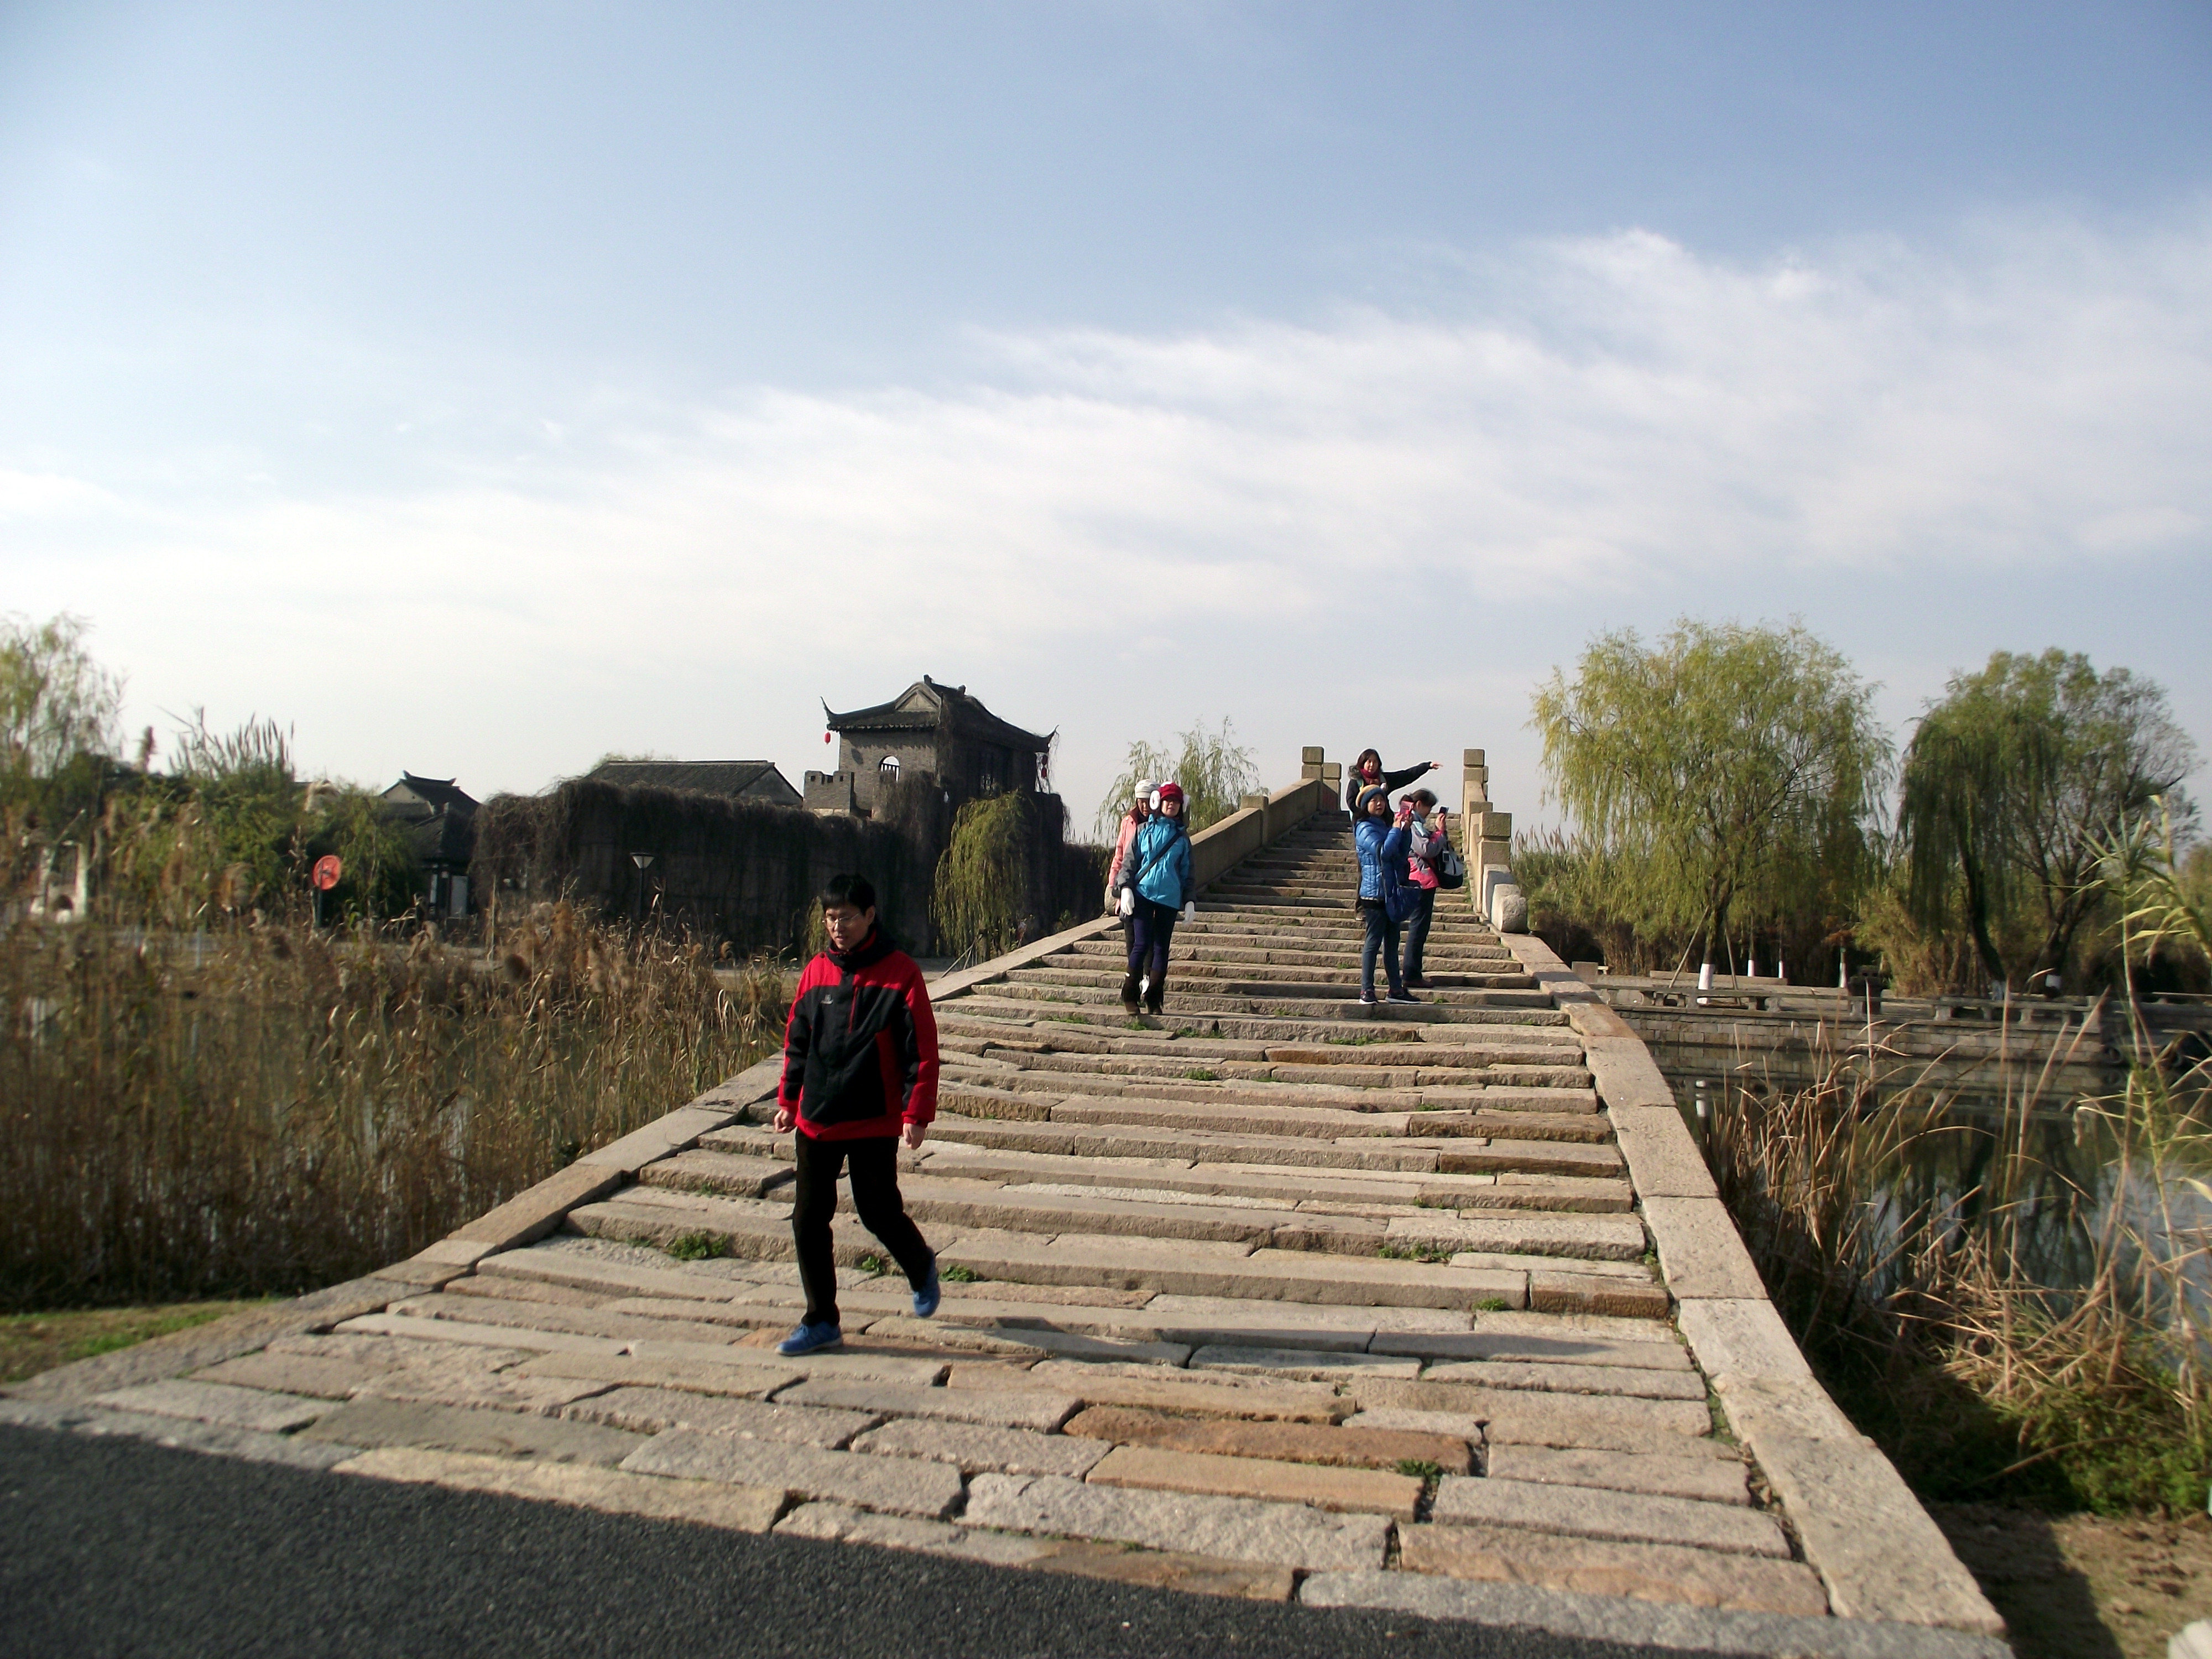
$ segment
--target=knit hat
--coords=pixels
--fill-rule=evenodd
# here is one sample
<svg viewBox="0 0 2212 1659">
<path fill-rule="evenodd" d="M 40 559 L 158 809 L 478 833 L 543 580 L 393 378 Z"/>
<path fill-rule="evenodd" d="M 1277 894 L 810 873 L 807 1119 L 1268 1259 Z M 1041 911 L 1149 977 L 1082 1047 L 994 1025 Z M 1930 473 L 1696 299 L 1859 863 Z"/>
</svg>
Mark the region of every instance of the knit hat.
<svg viewBox="0 0 2212 1659">
<path fill-rule="evenodd" d="M 1357 798 L 1356 811 L 1359 816 L 1364 817 L 1370 810 L 1372 799 L 1379 798 L 1388 805 L 1388 790 L 1380 785 L 1370 785 L 1361 789 Z"/>
<path fill-rule="evenodd" d="M 1184 802 L 1184 793 L 1177 783 L 1170 781 L 1161 785 L 1158 792 L 1158 798 L 1162 804 L 1172 799 L 1180 805 Z"/>
<path fill-rule="evenodd" d="M 1134 784 L 1132 796 L 1137 800 L 1148 803 L 1157 786 L 1151 780 L 1140 780 Z"/>
</svg>

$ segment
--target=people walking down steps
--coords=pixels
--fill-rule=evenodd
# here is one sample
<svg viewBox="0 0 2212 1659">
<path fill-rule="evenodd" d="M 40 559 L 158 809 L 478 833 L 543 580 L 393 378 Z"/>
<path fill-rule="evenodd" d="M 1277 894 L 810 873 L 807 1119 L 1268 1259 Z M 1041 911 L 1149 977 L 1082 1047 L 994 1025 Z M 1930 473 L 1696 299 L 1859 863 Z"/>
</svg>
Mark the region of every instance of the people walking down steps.
<svg viewBox="0 0 2212 1659">
<path fill-rule="evenodd" d="M 1407 878 L 1414 890 L 1414 907 L 1405 925 L 1401 979 L 1407 990 L 1431 988 L 1423 974 L 1425 945 L 1432 923 L 1435 903 L 1440 883 L 1437 863 L 1449 846 L 1447 815 L 1431 790 L 1422 788 L 1411 792 L 1406 799 L 1413 810 L 1407 825 Z"/>
<path fill-rule="evenodd" d="M 1124 894 L 1124 912 L 1130 919 L 1127 970 L 1120 997 L 1126 1012 L 1135 1018 L 1140 1005 L 1156 1017 L 1162 1012 L 1174 926 L 1178 915 L 1191 908 L 1194 900 L 1193 865 L 1182 788 L 1170 781 L 1158 789 L 1156 811 L 1135 833 L 1116 876 Z"/>
<path fill-rule="evenodd" d="M 1151 815 L 1151 799 L 1157 787 L 1150 780 L 1140 780 L 1133 785 L 1132 805 L 1122 817 L 1107 877 L 1104 903 L 1109 911 L 1115 908 L 1119 886 L 1119 876 L 1131 843 L 1136 833 Z M 1124 931 L 1128 931 L 1125 918 Z"/>
<path fill-rule="evenodd" d="M 1431 760 L 1413 767 L 1391 771 L 1383 769 L 1378 751 L 1371 748 L 1363 750 L 1347 778 L 1344 804 L 1354 823 L 1355 830 L 1362 815 L 1358 800 L 1367 787 L 1378 786 L 1389 793 L 1436 769 L 1438 763 Z"/>
<path fill-rule="evenodd" d="M 1414 908 L 1415 891 L 1405 877 L 1413 805 L 1409 800 L 1393 814 L 1386 788 L 1371 784 L 1357 797 L 1358 817 L 1354 836 L 1361 876 L 1357 904 L 1366 927 L 1362 955 L 1360 1003 L 1376 1006 L 1375 969 L 1378 954 L 1382 957 L 1389 986 L 1388 1001 L 1397 1004 L 1416 1003 L 1404 984 L 1400 960 L 1401 926 Z"/>
<path fill-rule="evenodd" d="M 799 980 L 789 1017 L 773 1129 L 779 1135 L 796 1129 L 793 1229 L 805 1307 L 802 1322 L 777 1351 L 796 1356 L 842 1342 L 831 1230 L 841 1168 L 849 1168 L 854 1206 L 864 1226 L 888 1249 L 908 1279 L 917 1317 L 934 1315 L 940 1294 L 937 1261 L 906 1211 L 897 1184 L 898 1145 L 919 1150 L 935 1114 L 939 1063 L 936 1024 L 922 974 L 915 961 L 892 945 L 878 926 L 876 891 L 864 876 L 838 875 L 827 883 L 819 896 L 829 948 L 814 957 Z"/>
</svg>

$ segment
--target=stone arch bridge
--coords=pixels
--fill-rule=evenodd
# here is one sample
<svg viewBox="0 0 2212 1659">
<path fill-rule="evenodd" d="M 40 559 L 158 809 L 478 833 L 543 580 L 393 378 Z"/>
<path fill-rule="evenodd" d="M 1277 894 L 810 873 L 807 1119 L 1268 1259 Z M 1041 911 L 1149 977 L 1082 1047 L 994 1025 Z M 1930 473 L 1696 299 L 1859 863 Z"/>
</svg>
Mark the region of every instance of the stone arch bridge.
<svg viewBox="0 0 2212 1659">
<path fill-rule="evenodd" d="M 2000 1621 L 1896 1473 L 1823 1394 L 1774 1311 L 1652 1059 L 1629 1030 L 1518 922 L 1504 816 L 1490 808 L 1480 750 L 1465 763 L 1468 889 L 1440 896 L 1421 1006 L 1358 1006 L 1353 857 L 1334 764 L 1307 750 L 1301 776 L 1197 836 L 1198 920 L 1178 929 L 1164 1014 L 1132 1022 L 1119 1007 L 1119 932 L 1101 919 L 935 983 L 945 1061 L 940 1118 L 902 1179 L 909 1206 L 955 1276 L 937 1319 L 920 1322 L 854 1224 L 841 1228 L 844 1349 L 791 1361 L 772 1352 L 799 1304 L 787 1225 L 791 1147 L 767 1129 L 778 1062 L 767 1060 L 371 1279 L 41 1376 L 0 1402 L 0 1420 L 145 1435 L 209 1450 L 740 1528 L 1327 1606 L 1364 1606 L 1730 1654 L 1998 1656 Z"/>
</svg>

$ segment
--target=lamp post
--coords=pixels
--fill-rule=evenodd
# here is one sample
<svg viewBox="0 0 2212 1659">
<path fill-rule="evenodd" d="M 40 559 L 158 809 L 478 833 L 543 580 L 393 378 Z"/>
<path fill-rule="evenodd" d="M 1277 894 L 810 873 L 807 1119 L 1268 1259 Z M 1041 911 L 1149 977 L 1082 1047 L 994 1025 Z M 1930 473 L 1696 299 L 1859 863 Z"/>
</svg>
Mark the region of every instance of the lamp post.
<svg viewBox="0 0 2212 1659">
<path fill-rule="evenodd" d="M 641 926 L 645 879 L 644 873 L 653 861 L 654 855 L 644 853 L 633 853 L 630 857 L 639 873 L 637 885 L 634 901 L 634 925 Z"/>
</svg>

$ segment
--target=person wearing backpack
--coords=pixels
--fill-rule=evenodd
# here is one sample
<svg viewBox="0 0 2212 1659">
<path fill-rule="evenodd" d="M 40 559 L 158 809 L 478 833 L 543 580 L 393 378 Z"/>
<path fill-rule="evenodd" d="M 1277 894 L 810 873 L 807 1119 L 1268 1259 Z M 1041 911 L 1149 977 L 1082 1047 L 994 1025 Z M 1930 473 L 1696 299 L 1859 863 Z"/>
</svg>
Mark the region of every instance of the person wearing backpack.
<svg viewBox="0 0 2212 1659">
<path fill-rule="evenodd" d="M 1355 836 L 1360 873 L 1358 908 L 1364 921 L 1360 1003 L 1375 1006 L 1374 974 L 1378 954 L 1382 957 L 1389 984 L 1388 1001 L 1395 1004 L 1417 1003 L 1403 984 L 1400 958 L 1400 925 L 1413 909 L 1412 890 L 1404 878 L 1413 808 L 1409 800 L 1393 815 L 1387 790 L 1378 784 L 1366 787 L 1357 798 L 1358 817 Z"/>
<path fill-rule="evenodd" d="M 1138 1013 L 1140 994 L 1145 1008 L 1157 1018 L 1162 1011 L 1173 928 L 1178 914 L 1192 902 L 1194 892 L 1189 837 L 1184 820 L 1185 799 L 1181 787 L 1170 781 L 1159 787 L 1154 814 L 1136 831 L 1116 877 L 1123 891 L 1123 909 L 1131 919 L 1127 975 L 1121 991 L 1121 1004 L 1133 1018 Z"/>
<path fill-rule="evenodd" d="M 1407 880 L 1414 890 L 1414 908 L 1405 926 L 1401 981 L 1408 990 L 1431 988 L 1423 974 L 1425 943 L 1431 928 L 1440 879 L 1438 866 L 1450 847 L 1446 815 L 1431 791 L 1422 787 L 1406 797 L 1413 810 L 1407 827 Z"/>
</svg>

